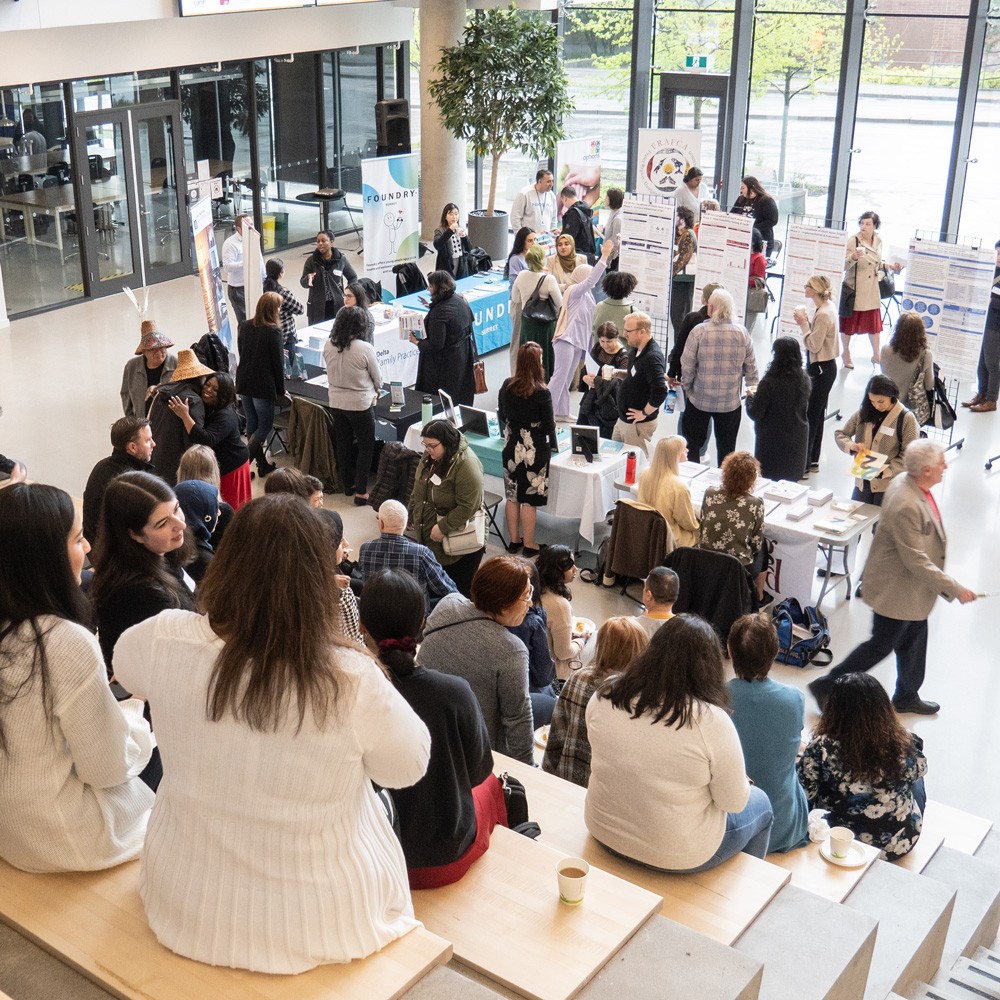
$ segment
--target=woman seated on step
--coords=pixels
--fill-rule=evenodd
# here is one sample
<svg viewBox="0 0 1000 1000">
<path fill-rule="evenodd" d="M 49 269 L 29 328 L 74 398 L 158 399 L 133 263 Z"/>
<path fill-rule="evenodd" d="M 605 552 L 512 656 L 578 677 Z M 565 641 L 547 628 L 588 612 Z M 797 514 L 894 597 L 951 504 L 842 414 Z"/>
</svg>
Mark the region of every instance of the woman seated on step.
<svg viewBox="0 0 1000 1000">
<path fill-rule="evenodd" d="M 625 670 L 604 682 L 586 707 L 586 723 L 592 755 L 590 780 L 585 803 L 585 822 L 592 836 L 614 852 L 658 870 L 695 873 L 713 868 L 742 851 L 762 859 L 767 853 L 773 813 L 765 792 L 749 783 L 738 735 L 729 715 L 721 646 L 710 624 L 693 614 L 681 614 L 665 622 L 652 636 L 649 646 Z"/>
<path fill-rule="evenodd" d="M 900 722 L 880 681 L 866 673 L 849 673 L 836 679 L 812 738 L 796 765 L 811 809 L 825 809 L 829 825 L 850 827 L 859 841 L 883 850 L 889 859 L 905 856 L 915 846 L 921 831 L 926 798 L 924 776 L 928 767 L 921 738 L 907 730 Z"/>
</svg>

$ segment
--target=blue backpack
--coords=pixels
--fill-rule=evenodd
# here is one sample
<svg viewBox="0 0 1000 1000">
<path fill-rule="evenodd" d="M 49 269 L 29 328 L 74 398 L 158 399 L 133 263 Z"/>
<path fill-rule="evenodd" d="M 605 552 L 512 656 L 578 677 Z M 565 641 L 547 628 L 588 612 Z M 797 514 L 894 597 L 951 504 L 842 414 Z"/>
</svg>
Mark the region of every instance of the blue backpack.
<svg viewBox="0 0 1000 1000">
<path fill-rule="evenodd" d="M 777 631 L 779 646 L 776 660 L 792 666 L 803 668 L 809 665 L 826 666 L 832 662 L 833 654 L 829 648 L 830 634 L 826 616 L 815 607 L 802 608 L 797 599 L 788 597 L 772 609 L 772 619 Z"/>
</svg>

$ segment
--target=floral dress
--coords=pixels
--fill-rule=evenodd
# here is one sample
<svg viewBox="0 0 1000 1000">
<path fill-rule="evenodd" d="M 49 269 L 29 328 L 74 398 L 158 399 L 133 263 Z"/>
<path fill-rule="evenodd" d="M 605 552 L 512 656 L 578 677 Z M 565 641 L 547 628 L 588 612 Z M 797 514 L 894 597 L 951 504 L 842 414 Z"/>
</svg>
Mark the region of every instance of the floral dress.
<svg viewBox="0 0 1000 1000">
<path fill-rule="evenodd" d="M 839 755 L 839 743 L 827 737 L 817 737 L 810 742 L 797 763 L 798 774 L 805 791 L 810 809 L 826 809 L 829 824 L 849 827 L 861 842 L 882 849 L 891 858 L 904 856 L 915 846 L 922 828 L 922 814 L 913 794 L 913 784 L 926 774 L 927 764 L 921 737 L 911 733 L 912 745 L 899 780 L 874 786 L 868 780 L 855 780 L 846 771 Z"/>
<path fill-rule="evenodd" d="M 709 487 L 706 491 L 702 506 L 698 546 L 702 548 L 729 553 L 737 558 L 745 567 L 751 564 L 762 546 L 764 535 L 764 504 L 761 498 L 746 493 L 736 498 L 729 497 L 718 487 Z"/>
<path fill-rule="evenodd" d="M 558 450 L 551 394 L 547 388 L 539 388 L 528 398 L 516 396 L 509 390 L 510 378 L 501 387 L 498 396 L 498 416 L 504 427 L 504 443 L 502 457 L 506 499 L 511 502 L 543 507 L 547 502 L 550 457 L 552 452 Z"/>
</svg>

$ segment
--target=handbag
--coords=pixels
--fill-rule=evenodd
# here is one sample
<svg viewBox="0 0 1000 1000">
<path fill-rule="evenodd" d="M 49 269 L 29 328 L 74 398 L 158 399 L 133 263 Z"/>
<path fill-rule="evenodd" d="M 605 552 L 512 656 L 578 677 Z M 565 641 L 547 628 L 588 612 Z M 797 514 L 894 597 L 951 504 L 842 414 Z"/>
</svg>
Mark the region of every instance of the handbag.
<svg viewBox="0 0 1000 1000">
<path fill-rule="evenodd" d="M 486 527 L 486 511 L 482 508 L 458 531 L 443 535 L 441 544 L 444 552 L 451 556 L 461 556 L 479 551 L 485 547 Z"/>
<path fill-rule="evenodd" d="M 839 307 L 839 317 L 845 319 L 850 318 L 853 314 L 855 306 L 857 277 L 857 263 L 855 263 L 854 270 L 854 281 L 853 285 L 849 285 L 846 281 L 842 282 Z M 859 242 L 856 238 L 856 248 Z"/>
<path fill-rule="evenodd" d="M 474 333 L 469 336 L 473 358 L 474 394 L 478 395 L 486 393 L 489 391 L 486 379 L 485 368 L 485 364 L 479 357 Z"/>
<path fill-rule="evenodd" d="M 905 405 L 915 416 L 920 427 L 931 421 L 931 408 L 927 393 L 924 387 L 924 363 L 925 353 L 922 353 L 918 362 L 918 367 L 913 382 L 907 392 L 905 399 Z"/>
<path fill-rule="evenodd" d="M 557 319 L 558 311 L 552 299 L 548 297 L 541 297 L 539 293 L 542 285 L 546 279 L 547 275 L 543 275 L 522 308 L 522 315 L 538 322 L 545 323 L 553 322 Z"/>
<path fill-rule="evenodd" d="M 770 301 L 773 301 L 773 296 L 767 286 L 765 280 L 759 277 L 752 278 L 753 284 L 749 287 L 747 296 L 746 311 L 756 313 L 766 313 Z"/>
<path fill-rule="evenodd" d="M 880 299 L 892 298 L 896 293 L 895 284 L 895 274 L 890 270 L 884 270 L 878 282 L 879 292 Z"/>
</svg>

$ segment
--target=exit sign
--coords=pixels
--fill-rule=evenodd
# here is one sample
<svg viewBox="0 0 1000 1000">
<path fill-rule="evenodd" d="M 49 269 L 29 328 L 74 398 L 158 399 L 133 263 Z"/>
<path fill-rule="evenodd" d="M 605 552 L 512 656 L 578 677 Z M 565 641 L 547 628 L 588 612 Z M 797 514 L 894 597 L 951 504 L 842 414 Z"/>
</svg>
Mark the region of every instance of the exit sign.
<svg viewBox="0 0 1000 1000">
<path fill-rule="evenodd" d="M 708 56 L 688 55 L 685 59 L 685 67 L 689 70 L 704 70 L 707 68 Z"/>
</svg>

